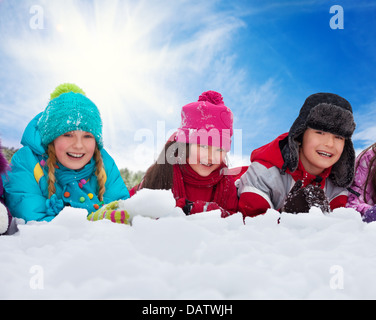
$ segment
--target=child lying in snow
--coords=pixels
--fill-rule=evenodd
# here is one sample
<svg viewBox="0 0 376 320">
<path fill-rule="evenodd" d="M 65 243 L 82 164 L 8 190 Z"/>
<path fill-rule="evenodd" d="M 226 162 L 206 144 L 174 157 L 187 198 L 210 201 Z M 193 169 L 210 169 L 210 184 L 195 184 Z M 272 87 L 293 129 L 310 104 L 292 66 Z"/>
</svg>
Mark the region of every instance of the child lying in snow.
<svg viewBox="0 0 376 320">
<path fill-rule="evenodd" d="M 231 147 L 231 139 L 233 132 L 233 115 L 230 109 L 224 105 L 221 94 L 213 91 L 203 92 L 198 101 L 183 106 L 181 114 L 181 125 L 175 134 L 169 139 L 156 162 L 147 171 L 143 180 L 140 185 L 134 188 L 136 192 L 144 188 L 158 190 L 171 190 L 176 202 L 176 206 L 181 208 L 186 215 L 215 210 L 220 210 L 223 218 L 237 212 L 238 199 L 234 176 L 230 175 L 226 162 L 226 155 Z M 102 215 L 92 214 L 87 218 L 94 220 L 109 217 L 101 211 Z M 120 222 L 125 220 L 121 212 L 117 216 Z M 109 219 L 116 220 L 116 216 L 114 215 Z"/>
<path fill-rule="evenodd" d="M 51 99 L 44 111 L 40 113 L 27 125 L 21 143 L 25 146 L 15 153 L 11 162 L 11 169 L 4 179 L 5 198 L 7 205 L 13 216 L 27 221 L 50 221 L 56 217 L 65 206 L 69 206 L 86 209 L 89 213 L 96 211 L 102 205 L 116 200 L 129 198 L 129 193 L 114 161 L 108 153 L 103 149 L 102 132 L 102 122 L 99 110 L 80 88 L 73 84 L 61 84 L 51 95 Z"/>
<path fill-rule="evenodd" d="M 351 139 L 352 134 L 355 128 L 351 105 L 348 101 L 337 95 L 329 93 L 316 93 L 307 98 L 289 132 L 283 134 L 270 143 L 253 151 L 251 157 L 251 164 L 246 173 L 238 180 L 239 196 L 239 210 L 246 216 L 252 217 L 264 213 L 270 208 L 292 213 L 307 212 L 307 208 L 317 204 L 325 211 L 346 205 L 348 193 L 346 189 L 352 182 L 354 174 L 354 165 L 355 153 Z"/>
</svg>

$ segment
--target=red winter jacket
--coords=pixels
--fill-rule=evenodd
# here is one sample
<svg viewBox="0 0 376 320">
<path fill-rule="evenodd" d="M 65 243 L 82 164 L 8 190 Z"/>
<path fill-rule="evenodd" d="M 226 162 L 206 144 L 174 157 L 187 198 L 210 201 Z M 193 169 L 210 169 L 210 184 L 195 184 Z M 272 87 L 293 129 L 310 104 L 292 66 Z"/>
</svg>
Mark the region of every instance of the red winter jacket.
<svg viewBox="0 0 376 320">
<path fill-rule="evenodd" d="M 292 173 L 287 168 L 286 172 L 281 171 L 284 163 L 280 148 L 280 142 L 288 136 L 286 132 L 270 143 L 263 146 L 253 151 L 251 155 L 251 164 L 246 172 L 237 183 L 239 197 L 239 210 L 246 216 L 254 216 L 265 213 L 270 208 L 280 210 L 283 205 L 288 193 L 297 180 L 303 180 L 303 187 L 312 184 L 321 187 L 324 191 L 330 202 L 331 209 L 345 206 L 347 202 L 347 197 L 348 193 L 346 189 L 334 185 L 329 178 L 331 168 L 326 169 L 318 176 L 312 175 L 305 171 L 304 167 L 300 161 L 297 169 Z"/>
<path fill-rule="evenodd" d="M 237 190 L 234 178 L 229 172 L 226 166 L 224 165 L 213 172 L 207 177 L 203 177 L 199 175 L 193 170 L 189 164 L 184 165 L 174 165 L 174 179 L 172 191 L 176 200 L 177 206 L 181 207 L 186 214 L 194 214 L 196 213 L 210 211 L 219 209 L 223 218 L 237 212 L 238 203 Z"/>
</svg>

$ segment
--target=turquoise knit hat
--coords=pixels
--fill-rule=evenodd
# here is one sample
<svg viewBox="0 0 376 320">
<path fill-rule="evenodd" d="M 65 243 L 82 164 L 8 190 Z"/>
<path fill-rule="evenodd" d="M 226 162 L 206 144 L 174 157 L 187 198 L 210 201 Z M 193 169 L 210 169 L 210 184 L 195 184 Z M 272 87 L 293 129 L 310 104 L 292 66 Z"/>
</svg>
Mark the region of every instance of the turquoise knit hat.
<svg viewBox="0 0 376 320">
<path fill-rule="evenodd" d="M 82 89 L 73 84 L 62 84 L 56 88 L 54 92 L 51 95 L 51 100 L 39 119 L 37 126 L 41 136 L 43 148 L 47 149 L 48 145 L 58 137 L 68 132 L 78 130 L 88 132 L 93 134 L 99 149 L 103 149 L 102 130 L 102 122 L 99 111 L 95 104 L 89 99 L 85 95 Z"/>
</svg>

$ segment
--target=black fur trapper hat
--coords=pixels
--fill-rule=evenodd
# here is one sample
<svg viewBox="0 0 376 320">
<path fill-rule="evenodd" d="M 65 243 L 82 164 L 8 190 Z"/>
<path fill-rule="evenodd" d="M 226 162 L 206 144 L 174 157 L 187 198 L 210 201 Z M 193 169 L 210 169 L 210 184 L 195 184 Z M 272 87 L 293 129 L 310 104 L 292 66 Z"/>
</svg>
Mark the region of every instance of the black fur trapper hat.
<svg viewBox="0 0 376 320">
<path fill-rule="evenodd" d="M 356 126 L 353 116 L 352 108 L 349 102 L 345 99 L 333 93 L 317 93 L 308 97 L 303 105 L 297 118 L 291 127 L 286 141 L 280 145 L 284 163 L 283 170 L 285 171 L 288 167 L 291 172 L 297 170 L 299 159 L 299 147 L 301 143 L 303 135 L 306 129 L 310 128 L 327 132 L 344 137 L 345 141 L 344 149 L 340 158 L 333 166 L 329 177 L 333 182 L 337 186 L 346 188 L 350 186 L 354 178 L 355 152 L 351 138 Z"/>
</svg>

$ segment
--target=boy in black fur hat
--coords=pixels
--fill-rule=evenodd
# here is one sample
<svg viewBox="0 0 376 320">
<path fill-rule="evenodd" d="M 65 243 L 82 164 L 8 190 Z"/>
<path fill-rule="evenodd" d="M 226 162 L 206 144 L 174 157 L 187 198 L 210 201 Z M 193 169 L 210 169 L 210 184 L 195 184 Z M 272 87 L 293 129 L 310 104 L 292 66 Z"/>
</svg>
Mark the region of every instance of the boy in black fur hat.
<svg viewBox="0 0 376 320">
<path fill-rule="evenodd" d="M 329 93 L 316 93 L 307 98 L 289 132 L 282 135 L 270 143 L 252 152 L 250 165 L 247 172 L 237 182 L 239 201 L 239 210 L 246 216 L 254 216 L 265 213 L 269 208 L 291 213 L 308 212 L 311 206 L 319 206 L 323 212 L 328 212 L 336 208 L 345 206 L 347 201 L 347 187 L 352 183 L 354 172 L 355 153 L 351 139 L 355 126 L 351 105 L 347 100 L 335 94 Z"/>
<path fill-rule="evenodd" d="M 3 184 L 2 180 L 1 175 L 2 174 L 6 172 L 8 168 L 8 162 L 3 155 L 1 151 L 1 144 L 0 146 L 0 236 L 6 233 L 11 223 L 12 217 L 7 207 L 5 206 L 3 196 L 4 189 L 3 188 Z"/>
</svg>

